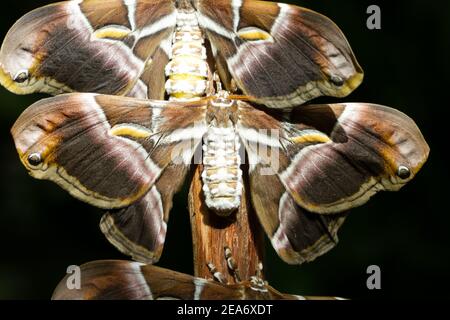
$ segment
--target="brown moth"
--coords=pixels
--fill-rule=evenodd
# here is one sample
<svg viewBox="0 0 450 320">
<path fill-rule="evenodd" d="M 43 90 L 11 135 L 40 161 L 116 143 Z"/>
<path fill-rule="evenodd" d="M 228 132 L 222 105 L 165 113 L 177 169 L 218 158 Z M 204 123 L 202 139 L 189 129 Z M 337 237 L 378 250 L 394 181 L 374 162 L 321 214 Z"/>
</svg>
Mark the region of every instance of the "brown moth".
<svg viewBox="0 0 450 320">
<path fill-rule="evenodd" d="M 27 108 L 11 129 L 21 161 L 34 178 L 53 180 L 76 198 L 108 211 L 102 219 L 101 228 L 108 239 L 121 251 L 139 261 L 152 263 L 158 260 L 162 250 L 172 198 L 183 183 L 190 165 L 203 165 L 203 188 L 206 205 L 220 215 L 228 215 L 238 207 L 244 179 L 248 181 L 252 203 L 260 222 L 280 257 L 288 263 L 297 264 L 312 260 L 332 248 L 337 242 L 337 231 L 345 219 L 344 211 L 363 204 L 379 190 L 396 191 L 413 178 L 427 159 L 429 148 L 414 122 L 401 112 L 379 105 L 358 103 L 307 105 L 283 112 L 249 104 L 244 96 L 229 96 L 223 91 L 215 95 L 191 102 L 149 100 L 84 93 L 68 94 L 42 100 Z"/>
<path fill-rule="evenodd" d="M 322 95 L 342 97 L 347 95 L 361 83 L 363 74 L 344 35 L 331 20 L 315 12 L 292 5 L 264 1 L 242 0 L 126 0 L 86 0 L 58 2 L 35 10 L 22 17 L 11 29 L 5 39 L 0 52 L 0 83 L 13 92 L 23 94 L 34 92 L 45 92 L 53 94 L 78 91 L 131 96 L 140 98 L 163 99 L 165 91 L 169 87 L 168 95 L 177 94 L 177 86 L 165 85 L 166 75 L 194 75 L 201 78 L 208 75 L 201 62 L 185 59 L 186 55 L 201 55 L 202 59 L 212 61 L 226 89 L 230 91 L 237 89 L 260 104 L 275 108 L 283 108 L 295 106 Z M 187 44 L 176 48 L 171 45 L 178 37 L 183 38 Z M 178 52 L 183 63 L 173 62 L 173 68 L 166 66 Z M 194 85 L 201 92 L 202 81 Z"/>
</svg>

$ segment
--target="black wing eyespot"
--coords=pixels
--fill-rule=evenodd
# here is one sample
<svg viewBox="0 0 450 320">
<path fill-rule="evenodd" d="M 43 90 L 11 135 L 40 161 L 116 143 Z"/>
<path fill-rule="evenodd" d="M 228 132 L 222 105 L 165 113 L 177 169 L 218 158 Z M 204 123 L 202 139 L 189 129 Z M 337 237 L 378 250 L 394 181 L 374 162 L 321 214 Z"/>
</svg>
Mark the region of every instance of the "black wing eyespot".
<svg viewBox="0 0 450 320">
<path fill-rule="evenodd" d="M 345 83 L 344 79 L 341 77 L 336 75 L 332 75 L 330 78 L 330 80 L 334 85 L 338 87 L 342 87 Z"/>
<path fill-rule="evenodd" d="M 397 176 L 402 179 L 404 180 L 409 178 L 411 176 L 411 172 L 409 168 L 405 166 L 402 165 L 398 167 L 397 172 Z"/>
<path fill-rule="evenodd" d="M 31 167 L 37 167 L 42 164 L 43 160 L 41 155 L 38 153 L 33 153 L 29 155 L 27 160 Z"/>
<path fill-rule="evenodd" d="M 29 78 L 29 74 L 28 70 L 21 70 L 14 76 L 13 80 L 17 83 L 22 83 L 28 80 Z"/>
</svg>

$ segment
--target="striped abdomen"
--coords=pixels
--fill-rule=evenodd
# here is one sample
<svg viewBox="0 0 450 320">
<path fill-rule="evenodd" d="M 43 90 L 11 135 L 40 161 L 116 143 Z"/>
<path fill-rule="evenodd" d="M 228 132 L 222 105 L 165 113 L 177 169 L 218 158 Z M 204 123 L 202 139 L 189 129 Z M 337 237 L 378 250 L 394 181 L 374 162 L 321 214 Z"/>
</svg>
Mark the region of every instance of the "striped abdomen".
<svg viewBox="0 0 450 320">
<path fill-rule="evenodd" d="M 203 163 L 204 167 L 202 175 L 203 185 L 203 189 L 205 197 L 206 205 L 220 215 L 227 215 L 239 207 L 242 190 L 242 172 L 240 168 L 241 159 L 239 153 L 240 145 L 239 138 L 235 131 L 235 127 L 210 127 L 204 139 L 203 152 Z"/>
<path fill-rule="evenodd" d="M 170 100 L 180 100 L 184 101 L 189 100 L 196 99 L 205 95 L 207 86 L 208 68 L 206 60 L 206 50 L 203 44 L 204 42 L 203 34 L 198 24 L 196 12 L 193 10 L 178 10 L 176 32 L 174 33 L 171 51 L 171 61 L 167 64 L 165 72 L 168 79 L 165 86 L 167 94 L 170 96 Z"/>
</svg>

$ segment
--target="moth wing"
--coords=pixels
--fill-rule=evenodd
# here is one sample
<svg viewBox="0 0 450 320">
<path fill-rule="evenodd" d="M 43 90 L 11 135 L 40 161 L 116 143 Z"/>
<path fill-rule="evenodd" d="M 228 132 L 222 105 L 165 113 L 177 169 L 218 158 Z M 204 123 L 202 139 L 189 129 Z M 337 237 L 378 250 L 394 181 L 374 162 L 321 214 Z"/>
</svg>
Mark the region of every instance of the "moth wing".
<svg viewBox="0 0 450 320">
<path fill-rule="evenodd" d="M 116 260 L 103 260 L 86 263 L 80 266 L 81 277 L 79 290 L 70 290 L 67 285 L 68 275 L 63 279 L 60 282 L 53 292 L 52 300 L 153 300 L 153 295 L 152 290 L 144 277 L 142 269 L 145 266 L 140 263 L 135 262 Z M 159 274 L 159 267 L 151 266 L 154 270 L 154 274 Z"/>
<path fill-rule="evenodd" d="M 429 147 L 414 121 L 404 114 L 394 109 L 380 105 L 357 103 L 318 105 L 305 106 L 293 110 L 289 122 L 297 124 L 288 135 L 290 160 L 288 165 L 279 174 L 280 179 L 297 204 L 310 211 L 325 214 L 344 211 L 363 204 L 379 191 L 397 191 L 415 176 L 427 159 L 429 152 Z"/>
<path fill-rule="evenodd" d="M 120 251 L 125 254 L 132 257 L 136 261 L 151 264 L 156 263 L 160 258 L 165 240 L 169 215 L 171 209 L 173 204 L 172 200 L 174 195 L 181 188 L 186 176 L 188 170 L 188 166 L 183 164 L 170 164 L 163 172 L 154 185 L 142 198 L 128 207 L 111 211 L 105 214 L 102 218 L 100 224 L 100 228 L 110 242 Z"/>
<path fill-rule="evenodd" d="M 274 108 L 287 108 L 298 105 L 322 95 L 342 97 L 352 92 L 362 81 L 363 73 L 344 35 L 330 19 L 313 11 L 296 6 L 265 1 L 244 0 L 244 1 L 215 0 L 213 1 L 198 1 L 196 5 L 199 12 L 199 23 L 205 31 L 215 56 L 219 72 L 223 80 L 231 80 L 231 76 L 245 95 L 252 96 L 259 103 Z M 231 87 L 228 81 L 227 88 Z"/>
<path fill-rule="evenodd" d="M 0 51 L 0 83 L 11 91 L 20 94 L 26 94 L 36 92 L 44 92 L 56 95 L 65 92 L 94 92 L 106 94 L 127 95 L 142 98 L 161 99 L 164 93 L 164 66 L 168 60 L 166 47 L 176 23 L 176 14 L 174 4 L 169 1 L 152 1 L 86 0 L 84 1 L 66 1 L 48 5 L 30 12 L 17 21 L 7 34 Z M 27 76 L 19 81 L 14 80 L 25 72 Z"/>
<path fill-rule="evenodd" d="M 338 242 L 338 238 L 337 234 L 338 230 L 345 220 L 346 214 L 332 215 L 320 215 L 309 212 L 298 205 L 295 202 L 276 175 L 264 175 L 264 166 L 258 164 L 250 173 L 250 180 L 251 198 L 253 206 L 265 231 L 278 255 L 286 262 L 290 264 L 299 264 L 312 261 L 332 249 Z"/>
<path fill-rule="evenodd" d="M 287 166 L 290 160 L 289 155 L 285 147 L 286 139 L 285 130 L 281 121 L 269 113 L 259 110 L 244 102 L 239 102 L 239 113 L 238 132 L 246 151 L 249 170 L 249 180 L 251 199 L 252 204 L 261 223 L 275 250 L 284 261 L 290 264 L 300 264 L 311 261 L 333 248 L 338 242 L 337 232 L 345 219 L 345 214 L 329 216 L 322 216 L 307 211 L 296 204 L 278 176 L 278 172 Z"/>
<path fill-rule="evenodd" d="M 186 104 L 163 101 L 141 100 L 123 97 L 76 93 L 64 95 L 39 101 L 24 111 L 13 127 L 12 132 L 21 161 L 35 178 L 54 181 L 75 197 L 100 208 L 111 210 L 101 220 L 101 229 L 111 243 L 124 253 L 146 263 L 156 262 L 161 254 L 166 232 L 166 226 L 173 196 L 182 185 L 193 156 L 199 145 L 206 129 L 204 115 L 206 103 L 202 101 Z"/>
<path fill-rule="evenodd" d="M 285 113 L 268 110 L 259 110 L 241 101 L 239 107 L 238 131 L 247 153 L 250 178 L 251 199 L 258 216 L 274 247 L 282 259 L 289 263 L 299 263 L 312 260 L 332 248 L 337 242 L 337 231 L 344 221 L 346 210 L 365 203 L 372 195 L 381 190 L 395 191 L 413 178 L 427 159 L 429 149 L 421 133 L 413 121 L 402 113 L 393 109 L 377 105 L 361 104 L 319 105 L 304 106 Z"/>
<path fill-rule="evenodd" d="M 222 299 L 233 300 L 242 299 L 242 289 L 240 285 L 228 286 L 215 282 L 151 265 L 145 265 L 135 262 L 116 260 L 102 260 L 86 263 L 80 267 L 82 276 L 79 290 L 71 290 L 67 287 L 68 275 L 59 283 L 52 295 L 52 300 L 208 300 L 215 300 Z"/>
</svg>

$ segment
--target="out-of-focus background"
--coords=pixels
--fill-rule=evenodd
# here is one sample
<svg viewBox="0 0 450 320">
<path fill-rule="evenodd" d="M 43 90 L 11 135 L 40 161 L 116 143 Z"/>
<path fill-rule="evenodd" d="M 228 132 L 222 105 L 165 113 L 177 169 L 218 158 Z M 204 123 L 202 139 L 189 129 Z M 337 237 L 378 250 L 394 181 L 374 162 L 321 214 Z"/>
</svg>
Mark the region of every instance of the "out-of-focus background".
<svg viewBox="0 0 450 320">
<path fill-rule="evenodd" d="M 323 13 L 333 19 L 345 33 L 365 73 L 365 80 L 359 89 L 343 101 L 372 102 L 395 107 L 412 117 L 421 129 L 431 148 L 430 158 L 418 176 L 399 192 L 378 194 L 367 204 L 353 211 L 340 231 L 340 243 L 335 249 L 313 262 L 299 267 L 284 264 L 267 244 L 267 273 L 269 282 L 280 291 L 308 295 L 337 295 L 355 299 L 389 299 L 449 297 L 450 245 L 450 211 L 448 207 L 450 176 L 447 154 L 450 123 L 448 98 L 450 70 L 450 2 L 411 1 L 401 0 L 386 2 L 354 0 L 332 1 L 297 1 L 296 3 Z M 53 183 L 35 180 L 28 176 L 17 157 L 9 129 L 22 111 L 44 95 L 16 96 L 0 87 L 0 299 L 49 299 L 55 286 L 64 275 L 67 267 L 99 259 L 126 259 L 107 242 L 98 227 L 101 211 L 74 199 Z M 191 239 L 185 188 L 177 197 L 171 215 L 166 246 L 159 265 L 188 273 L 192 273 Z M 1 13 L 0 40 L 16 20 L 29 11 L 51 1 L 18 0 L 6 3 Z M 372 30 L 366 28 L 367 6 L 378 3 L 382 11 L 382 30 Z M 381 267 L 381 290 L 369 291 L 366 286 L 367 267 L 374 264 Z M 320 98 L 322 102 L 334 102 L 338 99 Z"/>
</svg>

